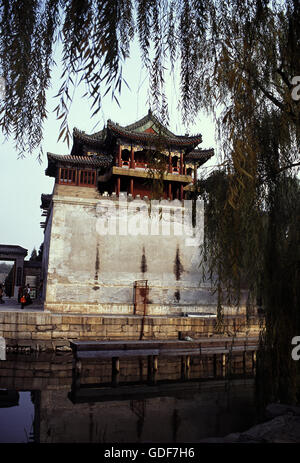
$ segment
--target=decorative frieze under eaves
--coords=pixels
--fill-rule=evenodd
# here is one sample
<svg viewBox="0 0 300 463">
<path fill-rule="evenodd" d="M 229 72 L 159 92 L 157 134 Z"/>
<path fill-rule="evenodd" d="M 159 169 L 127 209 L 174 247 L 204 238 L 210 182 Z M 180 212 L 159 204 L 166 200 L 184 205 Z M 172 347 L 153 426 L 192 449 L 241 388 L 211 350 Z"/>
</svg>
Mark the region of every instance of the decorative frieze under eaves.
<svg viewBox="0 0 300 463">
<path fill-rule="evenodd" d="M 157 146 L 147 146 L 139 144 L 133 144 L 125 143 L 119 140 L 118 147 L 120 146 L 122 151 L 123 150 L 127 149 L 129 151 L 133 150 L 133 152 L 136 152 L 146 150 L 151 150 L 155 151 L 157 150 Z M 185 154 L 184 153 L 184 149 L 180 150 L 170 150 L 166 149 L 164 150 L 160 150 L 161 153 L 167 156 L 171 155 L 171 157 L 176 157 L 174 156 L 180 157 L 181 153 Z"/>
</svg>

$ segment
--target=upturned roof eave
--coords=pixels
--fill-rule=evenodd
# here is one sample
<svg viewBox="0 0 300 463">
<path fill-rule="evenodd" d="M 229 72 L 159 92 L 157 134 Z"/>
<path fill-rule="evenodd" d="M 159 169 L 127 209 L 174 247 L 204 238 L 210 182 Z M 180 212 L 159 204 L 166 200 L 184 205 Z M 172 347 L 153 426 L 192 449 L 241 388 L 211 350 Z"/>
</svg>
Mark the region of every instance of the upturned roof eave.
<svg viewBox="0 0 300 463">
<path fill-rule="evenodd" d="M 212 157 L 215 155 L 213 147 L 209 149 L 205 149 L 201 150 L 202 149 L 194 150 L 192 151 L 187 154 L 186 159 L 187 162 L 195 162 L 203 164 Z"/>
<path fill-rule="evenodd" d="M 142 144 L 144 143 L 149 144 L 149 143 L 154 144 L 161 140 L 162 143 L 169 147 L 188 148 L 193 149 L 201 143 L 202 143 L 202 135 L 200 134 L 191 137 L 183 136 L 179 136 L 169 137 L 162 134 L 158 135 L 154 135 L 150 133 L 129 131 L 125 128 L 114 123 L 110 121 L 108 123 L 108 129 L 112 132 L 116 134 L 116 137 L 128 139 Z"/>
<path fill-rule="evenodd" d="M 114 138 L 124 138 L 139 143 L 155 143 L 160 137 L 167 146 L 174 147 L 193 149 L 201 143 L 202 143 L 202 135 L 198 134 L 191 136 L 186 135 L 184 136 L 175 134 L 161 124 L 159 120 L 149 111 L 147 115 L 134 123 L 124 126 L 122 126 L 110 120 L 107 121 L 107 127 L 105 127 L 100 131 L 93 134 L 88 134 L 76 128 L 73 129 L 73 147 L 71 153 L 74 154 L 76 150 L 75 146 L 86 143 L 92 147 L 104 147 L 107 141 L 109 131 Z M 150 133 L 135 131 L 150 121 L 154 123 L 162 132 L 158 135 L 154 135 Z"/>
<path fill-rule="evenodd" d="M 58 165 L 73 165 L 84 166 L 92 168 L 105 167 L 109 167 L 112 163 L 113 159 L 111 155 L 82 156 L 68 155 L 60 155 L 48 152 L 47 155 L 48 161 L 48 165 L 45 172 L 46 175 L 52 177 L 56 175 L 56 170 Z"/>
<path fill-rule="evenodd" d="M 172 132 L 159 121 L 157 117 L 153 114 L 151 110 L 149 108 L 148 114 L 143 117 L 137 121 L 131 124 L 124 126 L 123 128 L 129 131 L 134 131 L 139 128 L 146 124 L 148 123 L 146 122 L 151 122 L 161 129 L 161 131 L 170 137 L 176 137 L 176 135 Z"/>
</svg>

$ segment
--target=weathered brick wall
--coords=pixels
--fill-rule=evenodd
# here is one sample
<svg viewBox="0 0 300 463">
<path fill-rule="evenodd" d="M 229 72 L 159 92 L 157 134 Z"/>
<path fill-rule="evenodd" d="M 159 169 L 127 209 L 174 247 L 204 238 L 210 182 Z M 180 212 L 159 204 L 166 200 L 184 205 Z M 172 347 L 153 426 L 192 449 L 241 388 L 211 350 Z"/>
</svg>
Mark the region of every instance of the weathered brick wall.
<svg viewBox="0 0 300 463">
<path fill-rule="evenodd" d="M 84 340 L 136 340 L 140 339 L 142 323 L 142 317 L 133 316 L 76 315 L 27 312 L 0 312 L 0 336 L 4 337 L 8 347 L 17 347 L 35 350 L 63 350 L 69 348 L 69 341 L 77 339 Z M 144 323 L 144 334 L 143 339 L 178 339 L 180 333 L 186 333 L 195 337 L 213 336 L 216 332 L 216 318 L 169 317 L 164 317 L 146 317 Z M 253 336 L 258 335 L 260 328 L 260 321 L 258 317 L 250 317 L 248 323 L 244 317 L 224 317 L 225 336 L 231 336 L 235 334 L 242 336 L 248 335 Z"/>
<path fill-rule="evenodd" d="M 92 188 L 55 185 L 52 202 L 52 210 L 45 233 L 43 269 L 47 279 L 45 294 L 45 309 L 57 313 L 66 313 L 133 314 L 134 284 L 136 280 L 147 280 L 149 289 L 147 311 L 148 315 L 177 315 L 183 312 L 209 312 L 216 313 L 217 301 L 216 295 L 212 293 L 210 280 L 203 281 L 204 262 L 200 267 L 203 220 L 201 209 L 197 217 L 197 227 L 192 227 L 190 208 L 178 200 L 161 202 L 156 206 L 148 201 L 128 200 L 102 196 Z M 239 310 L 245 310 L 245 296 L 243 292 Z M 237 313 L 236 308 L 226 308 L 227 313 Z M 149 213 L 153 220 L 148 223 Z M 107 226 L 112 227 L 108 232 Z"/>
</svg>

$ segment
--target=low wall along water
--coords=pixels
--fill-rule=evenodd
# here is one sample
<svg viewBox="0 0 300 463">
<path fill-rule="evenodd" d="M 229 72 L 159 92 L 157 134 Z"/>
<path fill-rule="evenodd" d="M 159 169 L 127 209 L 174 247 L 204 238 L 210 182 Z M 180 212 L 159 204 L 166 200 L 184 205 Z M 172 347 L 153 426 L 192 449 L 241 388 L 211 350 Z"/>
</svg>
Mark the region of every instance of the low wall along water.
<svg viewBox="0 0 300 463">
<path fill-rule="evenodd" d="M 159 316 L 161 317 L 148 316 L 144 318 L 140 316 L 78 315 L 27 312 L 0 312 L 0 336 L 4 337 L 8 349 L 41 350 L 70 350 L 70 340 L 129 340 L 150 339 L 163 340 L 178 339 L 185 335 L 196 338 L 212 336 L 216 334 L 216 318 Z M 224 318 L 224 336 L 258 336 L 261 328 L 261 319 L 257 316 L 251 317 L 247 320 L 244 316 L 229 316 Z"/>
</svg>

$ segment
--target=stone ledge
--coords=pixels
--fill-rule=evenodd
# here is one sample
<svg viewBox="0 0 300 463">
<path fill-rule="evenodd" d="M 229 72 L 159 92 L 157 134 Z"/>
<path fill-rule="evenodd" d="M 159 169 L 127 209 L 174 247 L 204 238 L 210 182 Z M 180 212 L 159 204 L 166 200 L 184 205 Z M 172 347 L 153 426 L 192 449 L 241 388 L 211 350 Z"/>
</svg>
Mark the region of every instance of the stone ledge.
<svg viewBox="0 0 300 463">
<path fill-rule="evenodd" d="M 97 315 L 90 316 L 86 315 L 61 315 L 49 313 L 45 314 L 22 313 L 12 312 L 1 318 L 5 323 L 0 323 L 0 333 L 5 339 L 8 347 L 27 347 L 32 350 L 54 350 L 59 346 L 63 349 L 69 349 L 69 341 L 73 339 L 88 340 L 139 340 L 143 325 L 143 339 L 178 339 L 180 333 L 192 333 L 196 337 L 210 337 L 216 335 L 215 329 L 216 319 L 209 319 L 192 317 L 152 316 L 146 317 L 143 323 L 143 317 L 139 316 Z M 247 322 L 244 316 L 225 317 L 224 324 L 223 336 L 253 336 L 258 334 L 261 326 L 261 318 L 253 317 Z M 10 323 L 5 322 L 9 319 Z"/>
<path fill-rule="evenodd" d="M 60 303 L 48 301 L 44 303 L 44 309 L 49 313 L 54 313 L 66 315 L 86 315 L 90 316 L 97 315 L 117 315 L 115 316 L 124 315 L 134 315 L 134 304 L 100 303 L 82 303 L 69 301 Z M 215 305 L 192 305 L 188 306 L 184 305 L 170 305 L 148 304 L 147 307 L 147 316 L 162 316 L 181 317 L 187 314 L 193 314 L 210 313 L 216 315 L 217 310 Z M 230 315 L 235 316 L 244 316 L 246 313 L 246 307 L 242 306 L 238 309 L 234 307 L 226 306 L 224 308 L 224 316 Z"/>
</svg>

